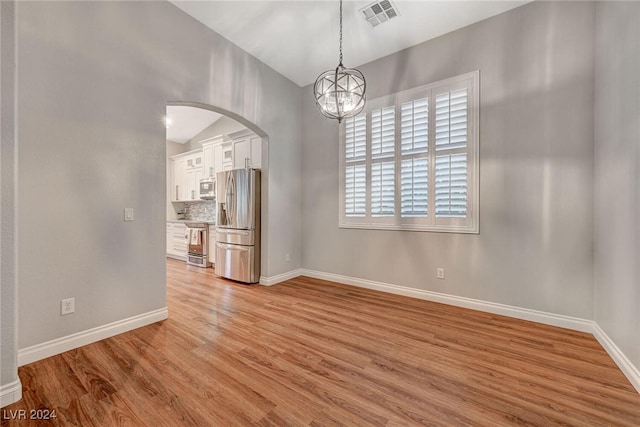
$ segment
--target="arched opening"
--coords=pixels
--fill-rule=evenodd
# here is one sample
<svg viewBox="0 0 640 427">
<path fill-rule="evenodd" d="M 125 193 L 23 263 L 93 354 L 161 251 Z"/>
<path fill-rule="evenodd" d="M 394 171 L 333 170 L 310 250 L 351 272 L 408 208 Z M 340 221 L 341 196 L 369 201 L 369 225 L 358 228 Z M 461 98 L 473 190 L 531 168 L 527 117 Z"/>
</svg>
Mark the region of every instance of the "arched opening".
<svg viewBox="0 0 640 427">
<path fill-rule="evenodd" d="M 205 267 L 216 267 L 216 244 L 212 233 L 212 223 L 219 221 L 218 214 L 220 205 L 214 196 L 206 193 L 208 182 L 215 186 L 217 173 L 224 171 L 247 168 L 261 170 L 260 193 L 261 227 L 258 232 L 260 269 L 259 279 L 263 274 L 268 257 L 266 244 L 268 231 L 265 220 L 268 209 L 268 162 L 269 142 L 268 135 L 253 123 L 233 112 L 215 106 L 197 102 L 181 101 L 167 102 L 167 120 L 171 120 L 171 113 L 178 113 L 175 117 L 184 122 L 190 122 L 190 115 L 199 116 L 200 121 L 184 128 L 177 133 L 171 127 L 182 124 L 167 122 L 166 180 L 167 232 L 167 256 Z M 200 249 L 207 254 L 199 254 L 200 259 L 189 256 L 190 238 L 193 232 L 187 227 L 200 220 L 208 224 L 208 247 Z M 186 242 L 179 244 L 182 235 Z M 183 172 L 183 163 L 188 168 Z M 171 139 L 172 135 L 176 135 L 175 140 Z"/>
</svg>

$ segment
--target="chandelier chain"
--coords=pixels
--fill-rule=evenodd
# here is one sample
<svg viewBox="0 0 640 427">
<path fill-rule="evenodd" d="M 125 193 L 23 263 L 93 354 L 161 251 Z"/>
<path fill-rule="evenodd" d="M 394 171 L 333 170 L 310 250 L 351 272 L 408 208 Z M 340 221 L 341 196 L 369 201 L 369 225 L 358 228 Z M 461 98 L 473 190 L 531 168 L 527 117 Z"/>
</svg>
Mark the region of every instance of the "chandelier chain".
<svg viewBox="0 0 640 427">
<path fill-rule="evenodd" d="M 339 28 L 340 26 L 339 41 L 339 64 L 342 65 L 343 59 L 342 38 L 343 40 L 343 17 L 342 4 L 342 0 L 340 0 L 340 10 L 339 17 L 340 23 Z"/>
<path fill-rule="evenodd" d="M 346 68 L 343 64 L 343 0 L 339 0 L 339 63 L 337 67 L 326 71 L 317 78 L 313 88 L 317 106 L 319 107 L 321 113 L 328 118 L 337 119 L 339 124 L 344 118 L 353 117 L 358 114 L 363 110 L 365 102 L 366 82 L 364 76 L 359 70 Z"/>
</svg>

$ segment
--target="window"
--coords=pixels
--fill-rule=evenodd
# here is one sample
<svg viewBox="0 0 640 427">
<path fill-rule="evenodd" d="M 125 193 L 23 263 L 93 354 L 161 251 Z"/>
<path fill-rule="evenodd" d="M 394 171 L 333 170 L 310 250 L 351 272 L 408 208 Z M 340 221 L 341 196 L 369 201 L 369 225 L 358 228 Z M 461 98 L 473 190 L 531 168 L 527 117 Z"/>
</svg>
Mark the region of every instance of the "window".
<svg viewBox="0 0 640 427">
<path fill-rule="evenodd" d="M 471 233 L 478 233 L 478 143 L 479 71 L 467 74 L 369 101 L 365 110 L 358 116 L 346 119 L 340 128 L 340 226 L 347 228 L 370 228 Z"/>
</svg>

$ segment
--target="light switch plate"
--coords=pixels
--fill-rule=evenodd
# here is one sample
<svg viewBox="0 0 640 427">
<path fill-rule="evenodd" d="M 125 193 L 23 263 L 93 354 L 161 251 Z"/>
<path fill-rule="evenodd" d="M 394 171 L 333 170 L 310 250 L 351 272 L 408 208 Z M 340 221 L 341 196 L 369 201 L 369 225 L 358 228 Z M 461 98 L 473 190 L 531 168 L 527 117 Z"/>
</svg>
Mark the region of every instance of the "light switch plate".
<svg viewBox="0 0 640 427">
<path fill-rule="evenodd" d="M 125 208 L 124 211 L 124 220 L 127 221 L 133 221 L 134 219 L 134 208 Z"/>
</svg>

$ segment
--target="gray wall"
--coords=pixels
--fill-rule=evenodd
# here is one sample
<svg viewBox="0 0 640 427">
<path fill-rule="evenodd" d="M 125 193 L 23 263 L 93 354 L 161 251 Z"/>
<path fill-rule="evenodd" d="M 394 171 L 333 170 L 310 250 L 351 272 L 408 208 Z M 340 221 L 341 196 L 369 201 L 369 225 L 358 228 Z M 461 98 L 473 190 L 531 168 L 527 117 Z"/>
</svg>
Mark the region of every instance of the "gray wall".
<svg viewBox="0 0 640 427">
<path fill-rule="evenodd" d="M 18 130 L 19 134 L 18 201 L 19 348 L 23 348 L 139 314 L 165 306 L 166 142 L 162 121 L 167 101 L 187 101 L 213 105 L 255 124 L 270 137 L 270 164 L 274 169 L 266 176 L 270 204 L 265 207 L 263 227 L 269 238 L 263 263 L 263 275 L 269 276 L 300 267 L 299 256 L 287 264 L 279 253 L 299 253 L 301 236 L 300 165 L 300 126 L 290 119 L 300 111 L 301 89 L 167 2 L 19 2 L 18 8 Z M 76 297 L 76 314 L 62 317 L 58 314 L 60 298 Z M 134 207 L 136 221 L 123 222 L 123 207 Z"/>
<path fill-rule="evenodd" d="M 14 109 L 15 93 L 15 32 L 15 12 L 13 3 L 2 1 L 0 5 L 0 387 L 8 385 L 17 380 L 17 311 L 16 298 L 17 292 L 15 247 L 15 183 L 16 158 L 15 135 L 15 113 Z"/>
<path fill-rule="evenodd" d="M 336 122 L 325 119 L 316 111 L 311 95 L 303 99 L 303 264 L 305 268 L 582 318 L 591 319 L 593 315 L 593 71 L 594 4 L 590 3 L 558 2 L 535 2 L 359 67 L 366 77 L 369 99 L 480 69 L 480 235 L 423 232 L 374 231 L 338 228 L 338 128 Z M 446 280 L 436 280 L 436 267 L 446 268 Z M 349 53 L 345 51 L 345 64 L 349 65 Z M 305 94 L 311 94 L 311 87 L 305 87 Z"/>
<path fill-rule="evenodd" d="M 640 224 L 640 66 L 640 2 L 598 2 L 596 25 L 595 122 L 595 239 L 596 243 L 595 260 L 595 321 L 616 344 L 636 367 L 640 369 Z"/>
<path fill-rule="evenodd" d="M 224 116 L 218 120 L 195 136 L 185 144 L 188 151 L 190 150 L 201 149 L 200 141 L 210 138 L 218 136 L 223 134 L 227 134 L 241 130 L 246 129 L 246 127 L 240 123 L 228 117 Z"/>
</svg>

